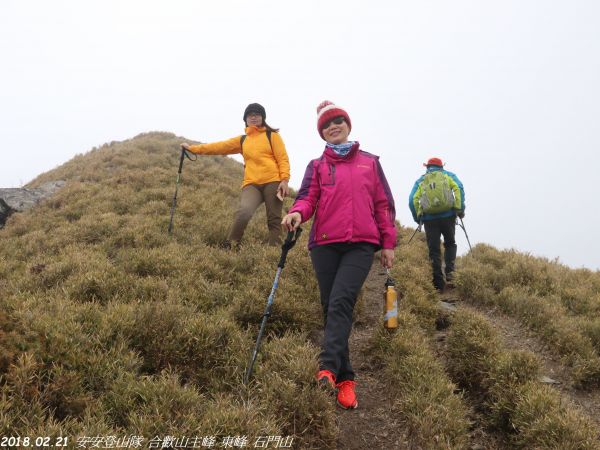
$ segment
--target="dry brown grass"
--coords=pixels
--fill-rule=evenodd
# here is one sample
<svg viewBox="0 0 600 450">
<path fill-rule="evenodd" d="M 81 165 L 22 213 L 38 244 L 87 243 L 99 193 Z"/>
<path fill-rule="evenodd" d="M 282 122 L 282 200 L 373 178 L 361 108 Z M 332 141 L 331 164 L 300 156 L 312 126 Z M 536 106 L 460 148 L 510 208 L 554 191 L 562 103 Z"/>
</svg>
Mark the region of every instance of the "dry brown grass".
<svg viewBox="0 0 600 450">
<path fill-rule="evenodd" d="M 292 436 L 301 448 L 332 448 L 337 430 L 333 417 L 334 405 L 311 383 L 317 354 L 301 334 L 314 329 L 320 321 L 315 283 L 303 240 L 291 253 L 282 278 L 252 385 L 245 388 L 241 382 L 279 259 L 280 249 L 266 247 L 265 213 L 260 211 L 250 224 L 243 247 L 237 252 L 220 249 L 238 201 L 242 165 L 223 157 L 200 157 L 195 163 L 185 162 L 172 236 L 166 234 L 174 187 L 181 139 L 169 133 L 149 133 L 127 141 L 108 144 L 78 157 L 33 181 L 31 187 L 51 179 L 66 179 L 66 187 L 33 210 L 12 216 L 1 233 L 0 266 L 0 301 L 3 313 L 0 317 L 1 435 L 91 435 L 139 434 L 149 438 L 156 435 L 243 436 L 275 435 Z"/>
<path fill-rule="evenodd" d="M 474 302 L 498 307 L 505 313 L 518 319 L 535 332 L 556 351 L 571 368 L 574 379 L 581 387 L 596 387 L 600 384 L 599 329 L 597 315 L 600 308 L 600 273 L 582 269 L 572 270 L 555 262 L 529 256 L 513 251 L 501 251 L 479 244 L 468 257 L 461 258 L 461 267 L 457 274 L 456 284 L 462 296 Z"/>
<path fill-rule="evenodd" d="M 148 133 L 127 141 L 110 143 L 72 160 L 31 182 L 33 187 L 50 180 L 65 179 L 68 184 L 54 196 L 27 213 L 12 215 L 0 236 L 0 435 L 75 436 L 137 434 L 149 438 L 156 435 L 245 436 L 273 435 L 294 436 L 294 448 L 315 449 L 335 448 L 338 431 L 334 403 L 313 384 L 318 351 L 307 338 L 322 324 L 317 288 L 306 248 L 306 234 L 289 255 L 250 386 L 241 383 L 275 273 L 280 250 L 266 246 L 265 212 L 260 211 L 250 224 L 240 251 L 221 249 L 239 197 L 242 166 L 226 157 L 200 157 L 195 163 L 185 162 L 172 236 L 166 234 L 178 162 L 180 138 L 168 133 Z M 511 423 L 519 430 L 514 442 L 522 448 L 551 448 L 557 442 L 569 448 L 590 448 L 587 421 L 557 403 L 554 392 L 530 382 L 537 365 L 527 354 L 497 353 L 487 343 L 456 345 L 449 375 L 431 342 L 439 315 L 424 244 L 418 237 L 410 247 L 400 245 L 393 273 L 401 293 L 401 327 L 394 336 L 377 329 L 372 342 L 395 413 L 415 444 L 424 448 L 463 448 L 470 443 L 469 408 L 453 381 L 478 388 L 485 393 L 491 417 L 501 424 Z M 461 292 L 474 298 L 506 299 L 547 297 L 553 311 L 563 314 L 567 329 L 576 323 L 582 330 L 578 337 L 595 352 L 599 341 L 597 281 L 595 274 L 578 270 L 574 275 L 558 266 L 495 255 L 493 250 L 484 248 L 473 266 L 465 258 L 459 278 Z M 578 353 L 572 367 L 591 362 L 593 358 Z M 583 380 L 595 376 L 593 364 L 581 370 Z M 459 365 L 464 351 L 472 360 L 469 368 Z M 557 345 L 565 346 L 559 332 L 552 332 Z M 401 240 L 406 241 L 411 230 L 400 228 Z M 531 263 L 535 269 L 533 275 L 522 270 Z M 510 391 L 497 387 L 506 384 L 515 387 Z"/>
<path fill-rule="evenodd" d="M 556 391 L 538 382 L 539 362 L 531 352 L 507 350 L 496 332 L 483 316 L 463 310 L 453 315 L 447 341 L 449 361 L 449 370 L 455 380 L 473 395 L 483 398 L 483 405 L 487 410 L 487 417 L 491 425 L 506 433 L 510 442 L 518 448 L 545 448 L 596 449 L 600 448 L 596 427 L 592 421 L 563 401 Z"/>
<path fill-rule="evenodd" d="M 392 273 L 400 296 L 399 307 L 399 327 L 392 333 L 379 327 L 373 337 L 373 348 L 378 361 L 382 366 L 382 378 L 388 383 L 392 414 L 401 420 L 414 447 L 443 449 L 454 448 L 467 448 L 470 437 L 469 409 L 456 387 L 445 372 L 443 364 L 436 356 L 431 337 L 436 328 L 436 320 L 438 315 L 437 298 L 430 280 L 430 270 L 424 243 L 417 239 L 409 246 L 400 245 Z M 406 243 L 412 230 L 399 228 L 399 240 Z"/>
</svg>

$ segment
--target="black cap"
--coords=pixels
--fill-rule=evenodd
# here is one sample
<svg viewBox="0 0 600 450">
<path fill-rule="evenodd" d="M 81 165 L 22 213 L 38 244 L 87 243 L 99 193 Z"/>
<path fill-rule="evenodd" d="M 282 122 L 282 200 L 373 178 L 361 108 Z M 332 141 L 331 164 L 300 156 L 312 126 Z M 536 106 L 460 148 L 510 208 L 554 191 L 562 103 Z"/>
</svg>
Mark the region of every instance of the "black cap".
<svg viewBox="0 0 600 450">
<path fill-rule="evenodd" d="M 260 114 L 263 120 L 263 122 L 266 118 L 266 113 L 265 108 L 261 105 L 257 103 L 250 103 L 246 108 L 244 112 L 243 119 L 245 123 L 246 121 L 247 116 L 251 113 L 256 113 Z"/>
</svg>

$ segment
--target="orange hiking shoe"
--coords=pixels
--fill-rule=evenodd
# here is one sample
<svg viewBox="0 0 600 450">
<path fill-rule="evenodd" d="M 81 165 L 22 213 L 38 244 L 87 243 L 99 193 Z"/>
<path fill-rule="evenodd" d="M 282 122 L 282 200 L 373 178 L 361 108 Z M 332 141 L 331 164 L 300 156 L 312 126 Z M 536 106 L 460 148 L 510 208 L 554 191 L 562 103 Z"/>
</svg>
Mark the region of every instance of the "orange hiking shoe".
<svg viewBox="0 0 600 450">
<path fill-rule="evenodd" d="M 335 394 L 336 389 L 335 376 L 331 371 L 327 370 L 320 370 L 317 374 L 317 381 L 320 387 L 331 394 Z"/>
<path fill-rule="evenodd" d="M 338 389 L 337 397 L 337 401 L 338 405 L 345 409 L 352 409 L 357 408 L 358 404 L 355 392 L 355 387 L 356 383 L 351 380 L 346 380 L 335 385 Z"/>
</svg>

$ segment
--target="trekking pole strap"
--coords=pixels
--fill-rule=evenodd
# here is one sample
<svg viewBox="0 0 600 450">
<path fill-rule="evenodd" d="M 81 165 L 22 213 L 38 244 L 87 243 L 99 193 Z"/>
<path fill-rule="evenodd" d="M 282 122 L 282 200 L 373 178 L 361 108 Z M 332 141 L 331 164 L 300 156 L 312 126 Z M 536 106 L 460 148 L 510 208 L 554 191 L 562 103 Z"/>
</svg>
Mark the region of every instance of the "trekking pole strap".
<svg viewBox="0 0 600 450">
<path fill-rule="evenodd" d="M 299 226 L 295 231 L 289 231 L 285 240 L 282 246 L 282 252 L 280 260 L 278 264 L 279 269 L 284 267 L 287 254 L 291 248 L 293 248 L 300 235 L 301 235 L 302 230 Z"/>
<path fill-rule="evenodd" d="M 186 149 L 182 147 L 181 150 L 180 162 L 179 165 L 178 174 L 181 174 L 184 160 L 185 156 L 186 157 L 191 161 L 196 161 L 197 159 L 197 154 L 193 159 L 190 155 L 191 152 L 187 151 Z"/>
</svg>

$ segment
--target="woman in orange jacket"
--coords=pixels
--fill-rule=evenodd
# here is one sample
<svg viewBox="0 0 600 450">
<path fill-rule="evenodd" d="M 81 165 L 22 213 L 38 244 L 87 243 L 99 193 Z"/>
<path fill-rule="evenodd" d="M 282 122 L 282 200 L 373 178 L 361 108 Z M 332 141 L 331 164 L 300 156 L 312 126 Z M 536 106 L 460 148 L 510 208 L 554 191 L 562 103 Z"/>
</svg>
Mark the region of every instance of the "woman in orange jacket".
<svg viewBox="0 0 600 450">
<path fill-rule="evenodd" d="M 245 163 L 244 178 L 242 186 L 240 205 L 235 215 L 228 239 L 230 245 L 238 245 L 241 240 L 246 227 L 252 216 L 261 203 L 265 202 L 269 235 L 269 245 L 279 245 L 281 236 L 281 214 L 283 202 L 283 198 L 289 194 L 288 184 L 290 175 L 290 166 L 284 143 L 277 129 L 270 127 L 266 122 L 266 112 L 264 107 L 257 103 L 251 103 L 246 107 L 243 117 L 246 126 L 244 135 L 218 142 L 194 145 L 186 143 L 181 144 L 182 148 L 193 153 L 205 155 L 217 155 L 242 154 Z"/>
</svg>

